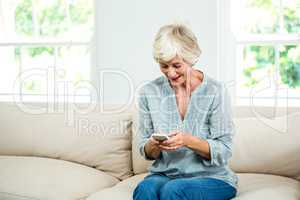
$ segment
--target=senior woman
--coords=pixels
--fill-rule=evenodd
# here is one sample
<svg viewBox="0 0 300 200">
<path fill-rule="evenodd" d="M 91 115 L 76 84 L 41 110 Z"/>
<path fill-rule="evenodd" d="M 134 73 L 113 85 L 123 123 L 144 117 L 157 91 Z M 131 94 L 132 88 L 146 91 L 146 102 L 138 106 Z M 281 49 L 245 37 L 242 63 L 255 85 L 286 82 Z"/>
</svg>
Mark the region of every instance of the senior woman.
<svg viewBox="0 0 300 200">
<path fill-rule="evenodd" d="M 224 85 L 211 78 L 202 71 L 194 67 L 201 53 L 196 37 L 191 30 L 184 25 L 172 24 L 161 27 L 155 38 L 154 47 L 154 58 L 158 62 L 163 75 L 147 84 L 139 91 L 139 122 L 138 126 L 139 148 L 140 152 L 145 159 L 154 161 L 150 169 L 150 174 L 143 179 L 134 190 L 133 199 L 138 200 L 175 200 L 179 199 L 188 200 L 223 200 L 235 197 L 238 179 L 236 175 L 228 166 L 228 160 L 231 156 L 232 146 L 232 139 L 234 132 L 231 111 L 230 98 Z M 168 135 L 169 139 L 162 142 L 154 139 L 151 135 L 155 133 L 163 133 Z"/>
</svg>

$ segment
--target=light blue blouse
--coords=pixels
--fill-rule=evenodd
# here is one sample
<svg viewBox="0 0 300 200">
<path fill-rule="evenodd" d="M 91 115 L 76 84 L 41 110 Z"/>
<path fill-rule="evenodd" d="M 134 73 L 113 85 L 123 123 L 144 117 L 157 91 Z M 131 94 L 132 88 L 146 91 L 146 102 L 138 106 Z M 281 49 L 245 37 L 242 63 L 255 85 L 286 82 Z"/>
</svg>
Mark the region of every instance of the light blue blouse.
<svg viewBox="0 0 300 200">
<path fill-rule="evenodd" d="M 228 166 L 228 161 L 232 154 L 232 140 L 234 133 L 234 125 L 232 119 L 230 99 L 227 90 L 224 85 L 204 74 L 204 78 L 202 84 L 197 87 L 192 93 L 188 107 L 183 121 L 181 118 L 177 106 L 175 93 L 166 77 L 162 76 L 148 83 L 140 90 L 139 97 L 139 121 L 138 125 L 139 143 L 138 142 L 140 153 L 146 159 L 150 159 L 145 155 L 144 146 L 154 132 L 161 132 L 168 133 L 173 130 L 178 129 L 203 139 L 209 143 L 211 155 L 211 159 L 208 160 L 187 147 L 183 147 L 175 151 L 163 151 L 160 155 L 153 163 L 149 170 L 152 173 L 159 172 L 173 178 L 186 177 L 209 177 L 223 180 L 236 188 L 238 180 L 236 175 Z"/>
</svg>

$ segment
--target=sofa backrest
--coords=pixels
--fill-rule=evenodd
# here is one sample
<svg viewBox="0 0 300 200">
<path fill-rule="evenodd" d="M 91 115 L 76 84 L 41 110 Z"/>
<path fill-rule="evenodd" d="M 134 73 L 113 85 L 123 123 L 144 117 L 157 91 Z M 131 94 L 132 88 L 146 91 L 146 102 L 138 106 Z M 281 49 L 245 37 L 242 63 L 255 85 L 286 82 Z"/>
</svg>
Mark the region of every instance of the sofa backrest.
<svg viewBox="0 0 300 200">
<path fill-rule="evenodd" d="M 140 155 L 137 148 L 137 109 L 130 107 L 120 112 L 110 113 L 116 110 L 114 106 L 106 105 L 104 112 L 98 105 L 87 112 L 74 112 L 74 109 L 65 108 L 57 112 L 43 104 L 34 104 L 26 105 L 26 109 L 21 108 L 13 103 L 0 103 L 0 155 L 38 156 L 66 160 L 90 166 L 108 173 L 122 180 L 134 174 L 145 173 L 152 162 L 144 160 Z M 234 138 L 234 144 L 233 155 L 230 161 L 231 168 L 237 172 L 268 173 L 300 178 L 300 108 L 281 108 L 276 110 L 264 107 L 234 107 L 234 120 L 236 128 L 236 134 Z M 38 108 L 47 108 L 45 113 L 37 114 Z M 82 104 L 78 106 L 83 108 L 87 105 Z M 66 105 L 58 105 L 58 107 Z"/>
<path fill-rule="evenodd" d="M 50 105 L 36 103 L 32 104 L 18 105 L 18 106 L 13 103 L 0 103 L 0 155 L 35 156 L 46 157 L 65 160 L 80 163 L 100 170 L 120 179 L 124 179 L 132 175 L 131 146 L 131 115 L 129 111 L 125 111 L 121 113 L 110 114 L 108 105 L 106 108 L 107 115 L 100 110 L 100 106 L 96 105 L 92 110 L 88 105 L 78 104 L 75 109 L 74 105 L 68 104 L 59 104 L 54 108 Z"/>
<path fill-rule="evenodd" d="M 282 108 L 275 118 L 258 113 L 263 113 L 262 111 L 252 115 L 256 115 L 245 118 L 235 118 L 236 132 L 234 139 L 234 149 L 230 164 L 232 169 L 238 172 L 247 172 L 266 173 L 291 177 L 300 179 L 300 134 L 299 130 L 300 126 L 300 108 L 290 108 L 286 110 Z"/>
<path fill-rule="evenodd" d="M 300 180 L 300 108 L 282 108 L 274 109 L 270 107 L 236 107 L 233 109 L 234 117 L 234 121 L 236 129 L 234 140 L 233 156 L 230 160 L 230 166 L 235 172 L 260 173 L 266 173 L 291 177 L 296 178 Z M 132 153 L 133 159 L 133 170 L 135 174 L 147 172 L 148 167 L 150 166 L 152 162 L 143 160 L 137 149 L 137 133 L 136 128 L 133 131 Z M 133 127 L 137 127 L 137 112 L 135 112 L 135 116 L 133 122 Z"/>
</svg>

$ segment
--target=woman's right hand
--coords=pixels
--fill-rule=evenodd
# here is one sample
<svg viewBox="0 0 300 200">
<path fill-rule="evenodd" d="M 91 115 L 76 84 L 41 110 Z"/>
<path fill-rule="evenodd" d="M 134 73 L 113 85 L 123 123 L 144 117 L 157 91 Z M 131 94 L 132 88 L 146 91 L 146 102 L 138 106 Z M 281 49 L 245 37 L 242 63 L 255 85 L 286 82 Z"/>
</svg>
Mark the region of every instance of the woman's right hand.
<svg viewBox="0 0 300 200">
<path fill-rule="evenodd" d="M 148 157 L 152 159 L 157 159 L 159 156 L 161 152 L 161 150 L 159 146 L 162 143 L 158 141 L 151 137 L 150 137 L 144 148 L 145 148 L 145 152 Z"/>
<path fill-rule="evenodd" d="M 150 137 L 149 140 L 150 145 L 152 145 L 158 147 L 159 147 L 160 143 L 157 139 L 156 141 L 153 137 Z"/>
</svg>

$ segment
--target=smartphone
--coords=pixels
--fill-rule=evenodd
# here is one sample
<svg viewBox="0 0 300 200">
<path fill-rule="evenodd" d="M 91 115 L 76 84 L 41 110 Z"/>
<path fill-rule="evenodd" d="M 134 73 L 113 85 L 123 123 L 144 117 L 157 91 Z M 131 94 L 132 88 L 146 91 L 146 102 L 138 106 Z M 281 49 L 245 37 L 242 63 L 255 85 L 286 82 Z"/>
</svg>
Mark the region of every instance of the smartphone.
<svg viewBox="0 0 300 200">
<path fill-rule="evenodd" d="M 165 134 L 156 133 L 152 134 L 152 137 L 156 140 L 161 142 L 169 139 L 169 137 Z"/>
</svg>

